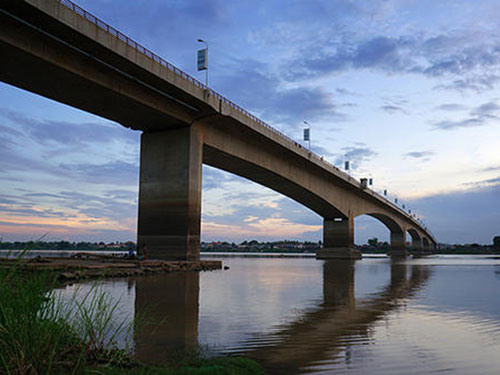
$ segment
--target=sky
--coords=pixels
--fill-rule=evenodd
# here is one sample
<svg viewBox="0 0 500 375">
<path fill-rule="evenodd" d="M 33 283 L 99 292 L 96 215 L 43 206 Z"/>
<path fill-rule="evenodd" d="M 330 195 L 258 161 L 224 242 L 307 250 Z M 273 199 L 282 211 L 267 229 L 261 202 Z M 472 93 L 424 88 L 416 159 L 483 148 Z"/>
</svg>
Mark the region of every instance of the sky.
<svg viewBox="0 0 500 375">
<path fill-rule="evenodd" d="M 372 177 L 375 191 L 388 190 L 389 197 L 412 209 L 441 243 L 491 243 L 493 237 L 500 234 L 500 34 L 500 4 L 496 1 L 358 0 L 258 1 L 186 0 L 166 1 L 156 0 L 80 0 L 76 3 L 202 82 L 205 74 L 196 70 L 196 51 L 204 46 L 196 41 L 200 38 L 208 41 L 209 86 L 300 143 L 305 120 L 310 125 L 312 149 L 340 168 L 349 159 L 352 177 Z M 0 83 L 0 237 L 5 241 L 36 239 L 104 242 L 135 240 L 136 232 L 140 133 L 93 115 Z M 240 241 L 254 239 L 265 241 L 286 239 L 315 241 L 322 240 L 322 218 L 289 198 L 234 175 L 204 165 L 203 169 L 202 240 Z M 369 238 L 389 239 L 389 231 L 373 217 L 361 216 L 355 219 L 355 243 L 362 244 Z"/>
</svg>

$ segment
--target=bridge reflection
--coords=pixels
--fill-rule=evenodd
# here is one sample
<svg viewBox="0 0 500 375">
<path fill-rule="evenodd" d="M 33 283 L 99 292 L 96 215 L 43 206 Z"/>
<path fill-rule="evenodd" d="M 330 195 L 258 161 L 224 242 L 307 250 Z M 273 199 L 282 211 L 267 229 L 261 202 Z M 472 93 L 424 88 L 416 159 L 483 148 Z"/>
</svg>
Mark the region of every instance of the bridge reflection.
<svg viewBox="0 0 500 375">
<path fill-rule="evenodd" d="M 134 338 L 136 356 L 143 362 L 161 364 L 178 352 L 195 348 L 198 344 L 199 289 L 199 272 L 180 272 L 148 277 L 137 278 L 135 285 L 135 334 Z"/>
<path fill-rule="evenodd" d="M 390 283 L 385 288 L 368 299 L 356 300 L 354 296 L 354 267 L 351 262 L 341 263 L 335 261 L 324 263 L 323 274 L 323 286 L 324 302 L 317 310 L 304 315 L 300 320 L 285 327 L 274 335 L 282 338 L 274 345 L 261 347 L 247 354 L 258 360 L 273 374 L 293 374 L 310 365 L 336 356 L 343 355 L 346 362 L 351 360 L 350 348 L 351 344 L 349 338 L 358 337 L 356 341 L 360 341 L 359 337 L 369 338 L 372 326 L 387 314 L 400 306 L 420 288 L 429 276 L 429 270 L 424 266 L 411 265 L 411 275 L 408 279 L 408 268 L 406 263 L 392 261 L 391 266 L 391 276 Z"/>
<path fill-rule="evenodd" d="M 252 340 L 252 349 L 241 353 L 256 359 L 272 374 L 294 374 L 315 363 L 342 356 L 347 363 L 351 360 L 350 338 L 355 336 L 369 340 L 374 325 L 388 314 L 401 306 L 422 287 L 430 275 L 430 270 L 425 266 L 392 261 L 390 282 L 382 290 L 363 299 L 355 299 L 355 267 L 352 260 L 341 261 L 324 261 L 323 270 L 323 301 L 313 309 L 269 334 Z M 176 351 L 196 347 L 198 338 L 198 321 L 199 275 L 195 273 L 180 273 L 147 278 L 138 279 L 136 285 L 136 296 L 135 311 L 139 321 L 147 317 L 149 321 L 164 322 L 143 325 L 136 330 L 135 337 L 137 357 L 143 361 L 159 363 Z"/>
</svg>

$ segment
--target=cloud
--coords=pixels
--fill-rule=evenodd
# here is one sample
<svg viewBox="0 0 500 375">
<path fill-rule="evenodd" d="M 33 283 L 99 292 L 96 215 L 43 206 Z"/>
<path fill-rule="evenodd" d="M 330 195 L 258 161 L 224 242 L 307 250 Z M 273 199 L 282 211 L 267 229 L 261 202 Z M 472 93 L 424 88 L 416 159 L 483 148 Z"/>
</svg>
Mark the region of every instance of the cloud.
<svg viewBox="0 0 500 375">
<path fill-rule="evenodd" d="M 107 121 L 99 122 L 73 123 L 63 121 L 43 120 L 34 119 L 21 113 L 4 108 L 0 108 L 0 117 L 14 124 L 18 130 L 3 126 L 0 128 L 3 132 L 7 132 L 18 138 L 28 138 L 36 143 L 53 146 L 58 145 L 71 146 L 80 149 L 86 145 L 91 144 L 98 144 L 118 142 L 123 142 L 130 145 L 137 144 L 137 132 L 132 131 L 117 124 L 112 124 Z"/>
<path fill-rule="evenodd" d="M 490 243 L 493 236 L 500 234 L 499 224 L 500 219 L 500 177 L 482 181 L 490 181 L 485 186 L 476 182 L 470 185 L 468 190 L 464 191 L 442 194 L 416 199 L 409 202 L 411 206 L 417 208 L 418 212 L 422 214 L 429 229 L 433 231 L 438 241 L 445 243 Z"/>
<path fill-rule="evenodd" d="M 29 192 L 16 196 L 6 194 L 0 195 L 0 231 L 7 237 L 13 237 L 19 239 L 26 239 L 47 233 L 59 239 L 63 238 L 103 240 L 129 240 L 135 238 L 135 233 L 137 214 L 137 192 L 120 189 L 115 189 L 93 194 L 68 191 L 61 191 L 54 193 L 45 193 Z M 117 237 L 112 238 L 113 232 Z M 96 237 L 98 233 L 101 237 Z"/>
<path fill-rule="evenodd" d="M 497 118 L 496 114 L 500 111 L 500 107 L 497 103 L 493 102 L 488 102 L 479 106 L 472 111 L 471 114 L 480 117 Z"/>
<path fill-rule="evenodd" d="M 482 169 L 482 171 L 500 171 L 500 164 L 499 166 L 495 166 L 489 167 Z"/>
<path fill-rule="evenodd" d="M 490 101 L 492 102 L 487 102 L 471 110 L 468 118 L 457 120 L 447 120 L 435 122 L 433 125 L 437 128 L 444 130 L 450 130 L 458 128 L 462 128 L 477 127 L 482 126 L 487 124 L 489 120 L 494 119 L 499 119 L 500 111 L 500 106 L 496 102 Z"/>
<path fill-rule="evenodd" d="M 500 176 L 496 177 L 477 181 L 469 182 L 464 183 L 463 185 L 475 188 L 479 188 L 489 186 L 495 186 L 500 185 Z M 492 170 L 490 169 L 485 169 L 488 170 Z"/>
<path fill-rule="evenodd" d="M 478 90 L 491 89 L 498 82 L 500 71 L 500 39 L 494 34 L 476 34 L 466 31 L 443 32 L 439 35 L 428 37 L 423 33 L 416 33 L 396 36 L 372 35 L 353 32 L 349 33 L 330 30 L 338 36 L 335 40 L 326 32 L 319 34 L 319 39 L 304 44 L 291 62 L 287 62 L 287 69 L 282 66 L 283 76 L 287 81 L 300 81 L 353 70 L 364 70 L 379 71 L 388 74 L 417 74 L 432 78 L 452 79 L 451 83 L 439 84 L 439 88 L 460 90 L 471 89 Z"/>
<path fill-rule="evenodd" d="M 35 209 L 30 206 L 16 206 L 0 204 L 0 213 L 5 213 L 11 216 L 37 217 L 51 218 L 58 218 L 74 216 L 75 215 L 69 215 L 61 211 L 54 210 L 50 208 L 39 208 Z"/>
<path fill-rule="evenodd" d="M 239 241 L 244 239 L 271 240 L 278 240 L 300 238 L 307 233 L 315 233 L 322 230 L 322 225 L 306 225 L 294 223 L 284 218 L 267 218 L 249 222 L 247 226 L 241 226 L 237 224 L 224 224 L 211 221 L 203 221 L 201 225 L 203 236 L 206 240 L 225 238 L 234 241 Z"/>
<path fill-rule="evenodd" d="M 232 100 L 251 111 L 259 113 L 260 117 L 289 126 L 296 127 L 305 120 L 310 122 L 328 119 L 345 120 L 346 115 L 338 110 L 332 94 L 319 87 L 305 87 L 287 88 L 283 87 L 281 80 L 276 74 L 270 73 L 272 69 L 264 63 L 250 60 L 237 61 L 237 64 L 226 70 L 231 73 L 221 78 L 221 92 L 231 92 Z"/>
<path fill-rule="evenodd" d="M 439 128 L 443 130 L 448 130 L 457 128 L 461 128 L 476 127 L 484 125 L 484 119 L 478 118 L 471 118 L 467 119 L 456 121 L 447 120 L 434 123 L 435 127 Z"/>
<path fill-rule="evenodd" d="M 473 91 L 477 93 L 480 93 L 484 91 L 493 89 L 500 80 L 500 75 L 487 73 L 469 73 L 469 77 L 454 80 L 450 83 L 437 85 L 435 89 L 453 90 L 461 92 L 464 91 Z"/>
<path fill-rule="evenodd" d="M 353 96 L 360 96 L 360 94 L 354 92 L 344 88 L 337 88 L 336 87 L 335 92 L 340 95 Z"/>
<path fill-rule="evenodd" d="M 242 221 L 247 222 L 251 222 L 259 219 L 258 217 L 254 216 L 249 216 L 247 217 Z"/>
<path fill-rule="evenodd" d="M 364 41 L 357 46 L 355 51 L 351 58 L 351 63 L 354 68 L 368 68 L 377 67 L 383 69 L 399 70 L 403 68 L 404 58 L 400 52 L 402 45 L 401 40 L 385 37 L 377 37 L 372 39 Z"/>
<path fill-rule="evenodd" d="M 229 238 L 234 241 L 252 238 L 269 239 L 284 239 L 287 232 L 292 238 L 299 239 L 317 240 L 319 238 L 316 228 L 322 226 L 322 220 L 318 215 L 294 200 L 240 177 L 234 176 L 226 172 L 215 170 L 215 174 L 221 183 L 205 192 L 203 196 L 202 216 L 203 240 L 215 240 L 223 238 Z"/>
<path fill-rule="evenodd" d="M 0 139 L 2 146 L 0 150 L 0 158 L 3 162 L 0 171 L 3 181 L 17 179 L 24 173 L 30 172 L 30 182 L 34 184 L 34 178 L 71 178 L 86 182 L 100 184 L 107 183 L 128 185 L 137 183 L 138 133 L 114 124 L 103 122 L 72 123 L 63 121 L 36 120 L 20 112 L 0 108 L 0 119 L 3 123 L 0 127 L 1 132 Z M 103 163 L 102 159 L 108 160 L 116 157 L 120 160 Z"/>
<path fill-rule="evenodd" d="M 413 152 L 408 152 L 403 155 L 403 157 L 408 158 L 412 158 L 425 160 L 429 160 L 430 158 L 430 156 L 434 155 L 434 152 L 430 151 L 415 151 Z"/>
<path fill-rule="evenodd" d="M 372 157 L 377 155 L 377 153 L 368 147 L 346 147 L 342 148 L 344 152 L 335 159 L 335 165 L 342 165 L 345 160 L 349 160 L 352 169 L 356 169 L 363 163 L 371 159 Z"/>
<path fill-rule="evenodd" d="M 380 36 L 368 39 L 353 41 L 346 38 L 352 38 L 352 35 L 347 35 L 332 43 L 312 43 L 303 47 L 296 58 L 290 65 L 292 68 L 285 71 L 284 78 L 290 81 L 304 80 L 354 69 L 376 69 L 389 72 L 397 72 L 407 70 L 408 65 L 412 65 L 404 51 L 410 47 L 411 41 L 409 40 Z"/>
<path fill-rule="evenodd" d="M 137 191 L 115 190 L 92 194 L 69 191 L 61 191 L 57 193 L 27 193 L 17 196 L 12 196 L 6 195 L 0 196 L 0 212 L 11 213 L 18 215 L 29 216 L 34 218 L 41 217 L 65 217 L 63 218 L 75 217 L 83 215 L 95 218 L 98 217 L 105 217 L 120 221 L 123 218 L 132 217 L 136 216 Z"/>
<path fill-rule="evenodd" d="M 321 156 L 321 157 L 325 157 L 328 159 L 332 159 L 334 158 L 336 154 L 330 149 L 317 145 L 313 144 L 311 147 L 312 151 Z M 328 129 L 329 132 L 339 130 L 335 128 L 333 129 L 329 128 L 331 129 Z"/>
<path fill-rule="evenodd" d="M 72 164 L 59 164 L 59 171 L 69 177 L 80 179 L 78 180 L 96 184 L 107 184 L 116 185 L 137 186 L 138 184 L 139 167 L 135 164 L 121 161 L 115 161 L 103 164 L 92 164 L 88 163 Z"/>
<path fill-rule="evenodd" d="M 394 105 L 387 104 L 380 107 L 382 110 L 390 114 L 399 113 L 406 113 L 406 112 L 402 107 Z"/>
<path fill-rule="evenodd" d="M 435 110 L 447 111 L 452 112 L 465 110 L 467 108 L 464 105 L 455 103 L 446 103 L 435 107 Z"/>
</svg>

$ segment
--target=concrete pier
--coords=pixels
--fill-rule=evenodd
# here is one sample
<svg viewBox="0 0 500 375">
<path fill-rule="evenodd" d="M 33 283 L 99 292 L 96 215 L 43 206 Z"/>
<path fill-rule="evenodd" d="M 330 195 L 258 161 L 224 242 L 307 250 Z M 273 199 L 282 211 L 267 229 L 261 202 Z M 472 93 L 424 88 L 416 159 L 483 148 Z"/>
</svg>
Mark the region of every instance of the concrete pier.
<svg viewBox="0 0 500 375">
<path fill-rule="evenodd" d="M 354 221 L 352 217 L 349 218 L 324 219 L 323 226 L 323 248 L 317 251 L 316 256 L 317 259 L 362 259 L 362 253 L 354 247 Z"/>
<path fill-rule="evenodd" d="M 409 256 L 410 254 L 406 247 L 406 232 L 398 231 L 391 231 L 390 236 L 390 244 L 391 248 L 390 255 L 393 258 L 404 258 Z"/>
<path fill-rule="evenodd" d="M 201 200 L 202 143 L 201 135 L 197 126 L 193 126 L 153 133 L 143 133 L 141 139 L 141 161 L 139 195 L 138 232 L 138 246 L 140 250 L 146 244 L 147 257 L 151 258 L 175 260 L 190 260 L 199 259 L 200 229 Z"/>
</svg>

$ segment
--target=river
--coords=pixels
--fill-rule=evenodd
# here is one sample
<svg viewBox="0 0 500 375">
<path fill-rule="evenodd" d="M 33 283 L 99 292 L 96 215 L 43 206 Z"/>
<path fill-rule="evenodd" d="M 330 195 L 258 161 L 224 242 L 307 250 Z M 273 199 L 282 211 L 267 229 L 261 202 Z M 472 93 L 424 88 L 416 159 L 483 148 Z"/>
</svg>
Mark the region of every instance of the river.
<svg viewBox="0 0 500 375">
<path fill-rule="evenodd" d="M 197 273 L 175 273 L 126 279 L 102 280 L 99 286 L 119 300 L 119 318 L 131 321 L 135 319 L 145 322 L 134 326 L 133 344 L 136 355 L 142 360 L 160 363 L 168 356 L 180 349 L 200 347 L 209 354 L 245 355 L 256 359 L 272 374 L 425 374 L 436 373 L 459 374 L 500 374 L 500 258 L 491 256 L 439 256 L 401 261 L 392 261 L 388 258 L 367 257 L 354 263 L 346 261 L 320 261 L 313 258 L 261 257 L 217 257 L 204 255 L 204 259 L 222 259 L 228 270 Z M 90 282 L 65 287 L 61 292 L 68 295 L 75 290 L 85 291 L 92 286 Z"/>
</svg>

